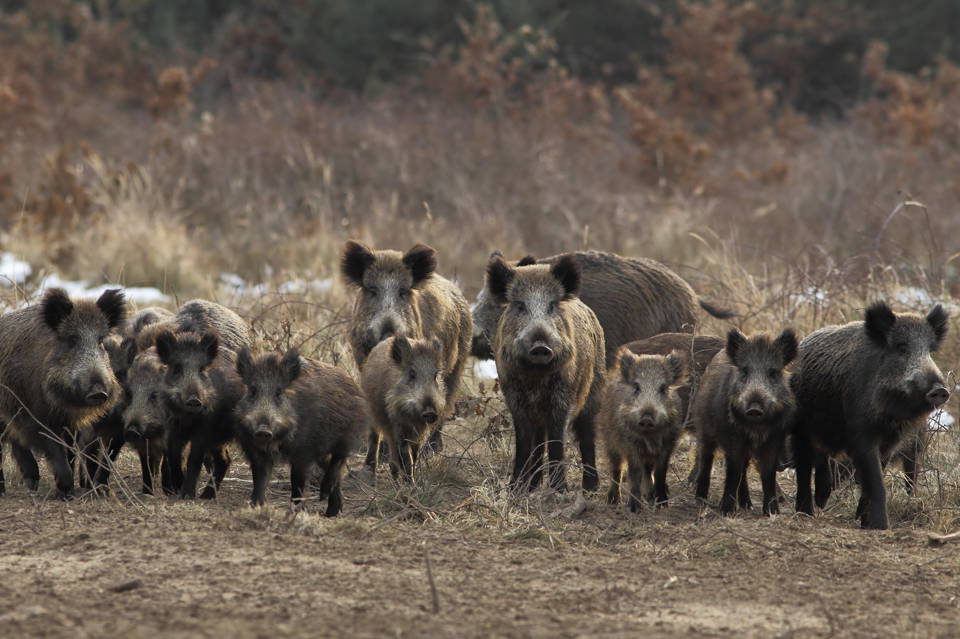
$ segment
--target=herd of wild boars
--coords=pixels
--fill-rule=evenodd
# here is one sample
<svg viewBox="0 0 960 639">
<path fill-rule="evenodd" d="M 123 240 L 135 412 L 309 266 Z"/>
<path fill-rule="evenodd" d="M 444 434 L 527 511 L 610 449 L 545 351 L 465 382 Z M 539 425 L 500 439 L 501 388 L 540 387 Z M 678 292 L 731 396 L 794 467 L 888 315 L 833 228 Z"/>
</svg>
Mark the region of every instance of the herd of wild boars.
<svg viewBox="0 0 960 639">
<path fill-rule="evenodd" d="M 495 359 L 501 389 L 515 429 L 515 457 L 508 484 L 515 491 L 566 487 L 565 449 L 568 431 L 579 446 L 584 491 L 600 487 L 596 460 L 598 440 L 610 464 L 609 503 L 619 503 L 625 492 L 629 510 L 669 504 L 668 469 L 677 440 L 686 429 L 697 437 L 696 496 L 706 501 L 716 449 L 723 451 L 726 466 L 719 510 L 724 514 L 752 507 L 746 472 L 753 460 L 761 478 L 763 514 L 780 512 L 777 470 L 792 463 L 797 475 L 796 512 L 810 514 L 825 506 L 835 482 L 838 455 L 861 487 L 857 515 L 865 528 L 888 527 L 882 468 L 893 459 L 902 462 L 912 491 L 928 415 L 950 398 L 943 376 L 932 357 L 946 335 L 949 315 L 939 304 L 925 315 L 895 312 L 883 301 L 870 305 L 862 321 L 822 328 L 800 340 L 789 326 L 747 336 L 732 327 L 725 339 L 695 333 L 703 312 L 724 320 L 735 316 L 701 299 L 683 279 L 659 262 L 590 251 L 508 262 L 498 251 L 489 257 L 484 285 L 472 312 L 456 284 L 438 274 L 436 251 L 420 243 L 407 251 L 375 250 L 354 240 L 345 244 L 340 269 L 355 298 L 348 336 L 360 377 L 291 351 L 253 354 L 249 327 L 235 312 L 211 301 L 193 300 L 175 312 L 149 307 L 129 317 L 123 292 L 111 289 L 94 301 L 72 299 L 61 289 L 49 289 L 37 304 L 0 316 L 0 461 L 6 443 L 28 489 L 38 489 L 37 453 L 48 461 L 59 497 L 71 496 L 76 472 L 82 487 L 106 488 L 112 461 L 127 444 L 140 456 L 143 491 L 194 499 L 203 468 L 210 476 L 199 497 L 215 498 L 230 464 L 229 445 L 236 441 L 249 463 L 253 477 L 252 505 L 262 505 L 275 462 L 289 463 L 292 501 L 301 502 L 311 473 L 322 472 L 319 495 L 331 517 L 342 511 L 341 481 L 348 459 L 367 438 L 366 465 L 375 479 L 381 454 L 386 454 L 395 481 L 412 481 L 423 453 L 443 450 L 442 425 L 453 409 L 468 355 Z M 0 465 L 0 495 L 6 489 Z"/>
</svg>

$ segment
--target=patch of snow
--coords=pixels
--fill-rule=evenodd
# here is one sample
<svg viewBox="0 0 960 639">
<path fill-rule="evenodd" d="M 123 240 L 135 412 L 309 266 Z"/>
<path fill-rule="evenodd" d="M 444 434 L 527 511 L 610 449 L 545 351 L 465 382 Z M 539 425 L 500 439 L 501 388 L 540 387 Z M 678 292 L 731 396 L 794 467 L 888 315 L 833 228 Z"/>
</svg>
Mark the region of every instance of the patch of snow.
<svg viewBox="0 0 960 639">
<path fill-rule="evenodd" d="M 941 431 L 950 430 L 955 423 L 955 418 L 949 413 L 944 410 L 936 410 L 928 417 L 927 424 L 928 430 L 935 431 Z"/>
<path fill-rule="evenodd" d="M 56 287 L 63 288 L 70 297 L 93 299 L 97 298 L 109 289 L 121 288 L 128 300 L 138 304 L 151 303 L 170 302 L 171 298 L 163 293 L 158 289 L 151 287 L 124 287 L 119 284 L 109 284 L 90 286 L 86 282 L 65 280 L 54 273 L 43 279 L 41 290 Z"/>
<path fill-rule="evenodd" d="M 479 360 L 474 363 L 474 372 L 476 378 L 483 379 L 498 379 L 496 364 L 495 360 Z"/>
<path fill-rule="evenodd" d="M 926 307 L 933 306 L 935 301 L 928 291 L 918 287 L 901 287 L 894 295 L 894 299 L 898 302 L 905 305 Z"/>
<path fill-rule="evenodd" d="M 311 280 L 296 279 L 281 283 L 278 288 L 278 292 L 282 294 L 305 294 L 309 292 L 321 293 L 329 291 L 333 287 L 333 282 L 332 278 Z"/>
<path fill-rule="evenodd" d="M 29 263 L 20 259 L 13 254 L 8 252 L 0 253 L 0 286 L 8 286 L 18 284 L 23 284 L 28 276 L 32 273 L 32 268 Z"/>
</svg>

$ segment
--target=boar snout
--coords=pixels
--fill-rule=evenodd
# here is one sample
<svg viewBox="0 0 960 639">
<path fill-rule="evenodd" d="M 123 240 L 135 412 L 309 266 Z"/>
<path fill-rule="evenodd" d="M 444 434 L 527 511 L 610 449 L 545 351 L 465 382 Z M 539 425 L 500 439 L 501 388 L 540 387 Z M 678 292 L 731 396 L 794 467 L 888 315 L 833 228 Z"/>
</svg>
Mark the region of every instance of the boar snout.
<svg viewBox="0 0 960 639">
<path fill-rule="evenodd" d="M 95 385 L 87 394 L 85 398 L 87 403 L 91 406 L 99 406 L 105 403 L 109 399 L 109 395 L 106 389 L 103 385 Z"/>
<path fill-rule="evenodd" d="M 266 427 L 261 425 L 257 429 L 254 434 L 254 437 L 257 444 L 263 446 L 269 444 L 273 438 L 273 432 Z"/>
<path fill-rule="evenodd" d="M 942 385 L 937 385 L 926 394 L 927 401 L 933 406 L 937 407 L 941 406 L 947 402 L 950 396 L 949 391 Z"/>
<path fill-rule="evenodd" d="M 757 401 L 751 401 L 748 405 L 745 411 L 746 416 L 754 419 L 758 419 L 764 417 L 764 411 L 761 402 Z"/>
<path fill-rule="evenodd" d="M 200 398 L 197 394 L 191 394 L 184 400 L 184 405 L 189 412 L 199 412 L 203 407 L 203 403 Z"/>
<path fill-rule="evenodd" d="M 536 341 L 530 348 L 528 352 L 528 357 L 530 362 L 536 365 L 546 365 L 552 362 L 555 355 L 553 350 L 545 343 L 541 341 Z"/>
</svg>

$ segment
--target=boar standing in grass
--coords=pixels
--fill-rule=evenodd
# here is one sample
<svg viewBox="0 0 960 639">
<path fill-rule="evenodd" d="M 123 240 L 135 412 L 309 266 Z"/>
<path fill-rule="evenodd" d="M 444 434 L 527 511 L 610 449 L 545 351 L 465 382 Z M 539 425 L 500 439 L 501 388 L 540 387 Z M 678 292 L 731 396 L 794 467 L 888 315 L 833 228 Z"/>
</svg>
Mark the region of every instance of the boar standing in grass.
<svg viewBox="0 0 960 639">
<path fill-rule="evenodd" d="M 717 354 L 706 370 L 691 410 L 699 442 L 697 467 L 699 475 L 695 494 L 702 500 L 707 499 L 715 450 L 719 446 L 726 455 L 726 475 L 720 509 L 725 515 L 733 512 L 737 504 L 744 510 L 752 508 L 746 474 L 751 458 L 755 458 L 761 480 L 763 496 L 763 513 L 767 515 L 779 513 L 776 480 L 776 474 L 782 447 L 796 411 L 796 399 L 790 385 L 790 374 L 785 368 L 796 356 L 798 344 L 793 329 L 785 329 L 776 339 L 763 334 L 746 337 L 736 328 L 728 333 L 725 350 Z"/>
<path fill-rule="evenodd" d="M 583 487 L 587 490 L 596 490 L 598 481 L 595 456 L 595 418 L 601 404 L 604 384 L 604 335 L 596 316 L 577 296 L 580 289 L 580 271 L 574 256 L 563 256 L 552 265 L 511 266 L 496 254 L 488 265 L 486 287 L 496 304 L 506 307 L 498 323 L 494 346 L 499 381 L 513 420 L 516 437 L 516 450 L 511 485 L 515 489 L 532 489 L 542 482 L 544 448 L 550 461 L 550 487 L 560 490 L 565 489 L 564 445 L 567 427 L 571 425 L 580 446 L 583 468 Z"/>
<path fill-rule="evenodd" d="M 368 404 L 372 420 L 366 464 L 375 477 L 381 439 L 385 440 L 390 451 L 393 477 L 411 481 L 419 454 L 434 426 L 446 408 L 446 397 L 443 346 L 439 339 L 410 339 L 401 334 L 380 343 L 372 350 L 365 363 L 361 375 L 361 385 Z"/>
<path fill-rule="evenodd" d="M 630 511 L 639 512 L 642 499 L 661 507 L 668 505 L 667 473 L 671 456 L 682 428 L 682 402 L 677 388 L 686 382 L 687 370 L 686 358 L 679 350 L 666 355 L 635 355 L 627 346 L 618 350 L 618 358 L 608 373 L 603 404 L 599 419 L 610 463 L 612 479 L 607 499 L 610 504 L 618 504 L 625 469 L 630 477 Z"/>
<path fill-rule="evenodd" d="M 254 360 L 246 348 L 237 355 L 237 370 L 245 386 L 245 394 L 237 406 L 238 439 L 250 464 L 253 477 L 252 506 L 264 505 L 266 487 L 271 478 L 274 463 L 279 458 L 290 462 L 291 498 L 295 504 L 301 502 L 309 474 L 317 465 L 323 470 L 318 499 L 327 501 L 326 516 L 336 516 L 342 509 L 341 479 L 347 459 L 355 448 L 366 426 L 366 411 L 363 398 L 356 384 L 344 370 L 309 359 L 301 358 L 296 350 L 289 350 L 283 355 L 270 353 Z"/>
<path fill-rule="evenodd" d="M 221 348 L 218 334 L 211 331 L 201 333 L 187 332 L 180 333 L 164 330 L 156 335 L 155 346 L 158 357 L 165 368 L 162 393 L 176 421 L 168 438 L 167 455 L 174 485 L 179 487 L 179 497 L 193 500 L 200 469 L 208 455 L 212 458 L 213 478 L 199 497 L 206 499 L 214 498 L 231 461 L 226 446 L 235 436 L 235 406 L 244 392 L 244 386 L 236 370 L 236 355 L 232 350 Z M 179 461 L 188 442 L 190 449 L 185 471 L 181 471 Z"/>
<path fill-rule="evenodd" d="M 360 242 L 348 241 L 342 257 L 341 269 L 346 282 L 358 288 L 349 332 L 351 348 L 359 371 L 374 347 L 389 337 L 402 334 L 412 339 L 438 338 L 442 346 L 443 382 L 446 389 L 445 405 L 452 408 L 469 350 L 472 328 L 472 322 L 467 302 L 456 285 L 435 272 L 437 264 L 435 250 L 419 243 L 404 254 L 391 250 L 374 251 Z M 445 415 L 441 412 L 431 435 L 431 448 L 436 451 L 442 450 L 442 425 Z"/>
<path fill-rule="evenodd" d="M 67 498 L 73 491 L 73 461 L 72 448 L 80 429 L 89 427 L 111 409 L 121 390 L 113 372 L 103 343 L 112 329 L 124 321 L 126 309 L 124 294 L 118 289 L 107 290 L 95 301 L 71 300 L 64 290 L 56 288 L 47 291 L 40 303 L 0 316 L 0 415 L 6 427 L 0 438 L 11 441 L 13 454 L 28 487 L 35 491 L 39 478 L 39 470 L 31 451 L 39 452 L 47 458 L 55 478 L 58 497 Z"/>
<path fill-rule="evenodd" d="M 938 304 L 925 316 L 907 313 L 895 314 L 885 302 L 876 302 L 867 308 L 864 320 L 820 329 L 806 337 L 800 345 L 799 364 L 792 382 L 800 404 L 793 439 L 797 478 L 796 511 L 812 515 L 814 502 L 810 485 L 812 469 L 817 466 L 815 504 L 824 508 L 832 488 L 827 456 L 844 453 L 852 460 L 861 492 L 857 513 L 863 528 L 888 529 L 886 494 L 882 476 L 882 462 L 891 458 L 903 443 L 914 441 L 932 411 L 950 399 L 942 374 L 932 357 L 942 342 L 948 328 L 948 313 Z"/>
<path fill-rule="evenodd" d="M 122 416 L 124 440 L 136 450 L 141 464 L 142 490 L 145 494 L 154 494 L 156 482 L 161 475 L 164 492 L 171 494 L 175 493 L 170 465 L 166 457 L 168 440 L 173 424 L 173 415 L 162 394 L 166 370 L 159 358 L 154 347 L 136 355 L 129 367 L 126 384 L 127 398 Z"/>
<path fill-rule="evenodd" d="M 714 317 L 723 319 L 733 317 L 730 312 L 718 309 L 697 297 L 690 285 L 665 265 L 649 259 L 623 257 L 610 253 L 587 251 L 572 254 L 581 272 L 581 301 L 594 312 L 604 332 L 606 366 L 612 366 L 619 345 L 663 333 L 675 332 L 692 333 L 698 321 L 697 305 Z M 504 308 L 485 287 L 479 293 L 473 311 L 472 355 L 482 359 L 494 359 L 493 343 L 498 323 Z M 529 256 L 519 261 L 516 266 L 539 264 L 554 265 L 562 256 L 554 256 L 539 260 Z M 497 250 L 490 257 L 503 257 Z"/>
</svg>

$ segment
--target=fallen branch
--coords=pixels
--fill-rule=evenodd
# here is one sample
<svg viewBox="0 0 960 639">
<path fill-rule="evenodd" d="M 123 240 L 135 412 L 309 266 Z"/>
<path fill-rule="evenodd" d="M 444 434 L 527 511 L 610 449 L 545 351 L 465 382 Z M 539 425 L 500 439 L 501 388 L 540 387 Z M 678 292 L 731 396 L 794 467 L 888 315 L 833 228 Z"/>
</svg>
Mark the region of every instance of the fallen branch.
<svg viewBox="0 0 960 639">
<path fill-rule="evenodd" d="M 930 534 L 929 537 L 929 544 L 933 546 L 938 546 L 953 541 L 960 541 L 960 530 L 952 533 L 944 535 Z"/>
</svg>

